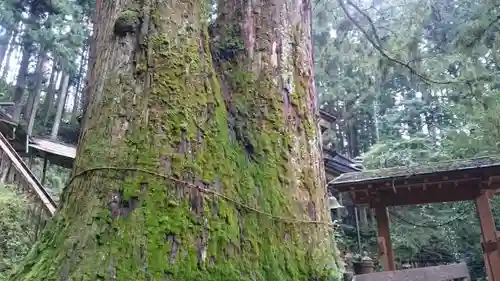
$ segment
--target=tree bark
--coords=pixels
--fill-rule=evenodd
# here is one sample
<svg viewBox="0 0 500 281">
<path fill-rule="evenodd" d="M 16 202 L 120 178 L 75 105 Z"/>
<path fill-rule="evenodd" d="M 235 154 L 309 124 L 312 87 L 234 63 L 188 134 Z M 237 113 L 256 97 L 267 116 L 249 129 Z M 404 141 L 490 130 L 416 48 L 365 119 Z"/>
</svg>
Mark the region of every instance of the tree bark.
<svg viewBox="0 0 500 281">
<path fill-rule="evenodd" d="M 23 51 L 20 66 L 16 80 L 16 84 L 14 93 L 13 102 L 15 103 L 12 114 L 12 118 L 15 122 L 19 122 L 22 110 L 22 104 L 26 86 L 26 78 L 28 73 L 29 61 L 32 54 L 33 54 L 34 48 L 32 40 L 30 39 L 28 35 L 24 35 L 23 46 Z"/>
<path fill-rule="evenodd" d="M 223 12 L 215 28 L 215 34 L 225 33 L 230 38 L 217 37 L 212 44 L 219 75 L 214 70 L 209 44 L 204 1 L 115 1 L 97 1 L 96 59 L 91 71 L 91 99 L 78 149 L 73 179 L 63 193 L 60 212 L 45 230 L 35 248 L 9 280 L 269 280 L 328 280 L 334 269 L 326 191 L 320 148 L 312 67 L 309 2 L 263 3 L 232 3 L 220 6 Z M 127 27 L 121 26 L 125 18 L 133 24 Z"/>
<path fill-rule="evenodd" d="M 37 62 L 35 70 L 36 77 L 35 79 L 35 83 L 34 87 L 30 91 L 26 105 L 24 109 L 23 120 L 28 121 L 30 117 L 34 103 L 35 103 L 36 99 L 39 99 L 42 84 L 44 77 L 44 66 L 47 61 L 47 57 L 46 52 L 43 48 L 40 52 Z"/>
<path fill-rule="evenodd" d="M 28 136 L 32 136 L 36 115 L 40 101 L 40 96 L 42 89 L 44 77 L 43 70 L 45 64 L 48 58 L 45 50 L 42 50 L 39 58 L 35 72 L 36 72 L 38 76 L 36 82 L 32 95 L 33 95 L 32 101 L 28 103 L 28 107 L 27 111 L 26 118 L 28 118 L 28 125 L 27 132 Z M 54 72 L 53 70 L 50 78 L 50 82 L 52 82 L 54 76 Z"/>
<path fill-rule="evenodd" d="M 8 49 L 6 50 L 7 52 L 4 59 L 5 63 L 3 69 L 2 68 L 0 64 L 0 69 L 2 69 L 1 79 L 5 79 L 10 69 L 10 61 L 12 54 L 16 48 L 16 39 L 18 35 L 19 31 L 19 24 L 17 24 L 15 29 L 14 30 L 10 40 L 7 45 Z"/>
<path fill-rule="evenodd" d="M 70 74 L 66 73 L 62 78 L 61 86 L 62 85 L 58 99 L 58 104 L 56 109 L 56 113 L 53 124 L 50 138 L 56 141 L 59 130 L 60 124 L 63 114 L 66 101 L 66 97 L 68 92 L 70 78 Z"/>
<path fill-rule="evenodd" d="M 0 37 L 0 70 L 6 55 L 7 51 L 7 50 L 9 47 L 9 43 L 11 40 L 11 39 L 14 34 L 14 30 L 11 31 L 7 31 L 4 35 Z"/>
<path fill-rule="evenodd" d="M 94 87 L 94 82 L 98 78 L 91 76 L 96 73 L 89 70 L 95 67 L 97 52 L 97 38 L 95 33 L 88 38 L 89 44 L 89 50 L 87 62 L 87 72 L 85 78 L 85 87 L 82 93 L 81 104 L 82 109 L 82 113 L 81 126 L 84 127 L 85 116 L 90 103 L 92 93 L 96 90 L 92 87 Z M 96 13 L 94 13 L 92 17 L 92 22 L 96 25 Z"/>
<path fill-rule="evenodd" d="M 56 95 L 56 93 L 58 90 L 56 85 L 60 77 L 61 77 L 59 84 L 59 89 L 63 88 L 62 87 L 63 80 L 62 78 L 63 72 L 57 72 L 57 61 L 55 61 L 53 66 L 56 70 L 55 77 L 54 75 L 54 80 L 51 80 L 51 81 L 42 105 L 42 111 L 44 115 L 44 120 L 43 122 L 44 126 L 47 126 L 50 117 L 54 107 L 54 102 Z"/>
<path fill-rule="evenodd" d="M 75 125 L 77 124 L 78 110 L 78 105 L 80 104 L 80 100 L 83 99 L 83 90 L 81 91 L 80 90 L 81 82 L 85 79 L 84 74 L 84 69 L 86 61 L 87 52 L 87 48 L 84 48 L 81 55 L 79 70 L 77 75 L 78 79 L 77 83 L 75 87 L 75 94 L 73 100 L 73 104 L 71 116 L 71 124 Z M 81 92 L 82 93 L 82 94 L 80 97 Z"/>
</svg>

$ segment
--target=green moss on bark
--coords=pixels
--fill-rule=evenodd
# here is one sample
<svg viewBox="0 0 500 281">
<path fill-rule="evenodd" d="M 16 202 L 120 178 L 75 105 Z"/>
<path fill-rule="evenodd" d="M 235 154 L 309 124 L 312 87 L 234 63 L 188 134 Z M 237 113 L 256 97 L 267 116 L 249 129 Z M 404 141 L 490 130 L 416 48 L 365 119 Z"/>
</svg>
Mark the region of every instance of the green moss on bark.
<svg viewBox="0 0 500 281">
<path fill-rule="evenodd" d="M 128 8 L 121 12 L 116 20 L 114 24 L 114 33 L 118 36 L 124 36 L 130 33 L 131 33 L 135 32 L 140 23 L 140 13 L 138 9 L 134 8 Z"/>
</svg>

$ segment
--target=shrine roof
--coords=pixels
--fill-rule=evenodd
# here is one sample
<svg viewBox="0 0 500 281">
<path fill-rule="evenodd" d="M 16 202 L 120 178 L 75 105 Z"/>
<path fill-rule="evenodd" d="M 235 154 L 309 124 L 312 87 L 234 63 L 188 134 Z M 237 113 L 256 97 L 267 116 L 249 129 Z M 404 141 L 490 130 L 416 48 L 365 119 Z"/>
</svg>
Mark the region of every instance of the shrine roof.
<svg viewBox="0 0 500 281">
<path fill-rule="evenodd" d="M 484 190 L 500 190 L 500 155 L 461 160 L 456 160 L 432 163 L 425 165 L 417 165 L 346 173 L 329 182 L 329 188 L 339 192 L 348 192 L 352 197 L 354 203 L 361 204 L 393 206 L 404 205 L 423 204 L 472 200 L 478 196 Z"/>
<path fill-rule="evenodd" d="M 433 163 L 426 165 L 417 165 L 400 167 L 377 169 L 379 170 L 367 170 L 342 174 L 332 182 L 332 185 L 351 184 L 368 183 L 368 182 L 398 178 L 403 178 L 429 175 L 446 172 L 462 171 L 473 170 L 483 168 L 500 167 L 500 155 L 488 156 L 478 158 L 462 160 L 453 160 Z"/>
</svg>

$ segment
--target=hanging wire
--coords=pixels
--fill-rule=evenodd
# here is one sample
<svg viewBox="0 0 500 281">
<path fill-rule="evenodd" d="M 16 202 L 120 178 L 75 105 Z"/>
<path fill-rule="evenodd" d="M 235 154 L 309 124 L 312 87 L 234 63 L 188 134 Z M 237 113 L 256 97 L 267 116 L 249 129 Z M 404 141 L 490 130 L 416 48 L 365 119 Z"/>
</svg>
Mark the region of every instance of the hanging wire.
<svg viewBox="0 0 500 281">
<path fill-rule="evenodd" d="M 303 224 L 322 225 L 336 229 L 336 225 L 330 221 L 317 220 L 299 219 L 292 217 L 288 217 L 263 211 L 248 205 L 234 198 L 228 196 L 210 188 L 209 186 L 202 186 L 198 185 L 173 177 L 161 174 L 157 172 L 135 167 L 124 167 L 104 166 L 102 167 L 92 167 L 75 173 L 69 180 L 64 189 L 65 189 L 72 184 L 74 180 L 89 173 L 99 171 L 131 172 L 137 172 L 147 174 L 154 177 L 161 178 L 172 183 L 183 185 L 184 187 L 196 189 L 203 193 L 212 195 L 228 202 L 232 203 L 238 207 L 267 217 L 273 220 L 293 224 Z"/>
</svg>

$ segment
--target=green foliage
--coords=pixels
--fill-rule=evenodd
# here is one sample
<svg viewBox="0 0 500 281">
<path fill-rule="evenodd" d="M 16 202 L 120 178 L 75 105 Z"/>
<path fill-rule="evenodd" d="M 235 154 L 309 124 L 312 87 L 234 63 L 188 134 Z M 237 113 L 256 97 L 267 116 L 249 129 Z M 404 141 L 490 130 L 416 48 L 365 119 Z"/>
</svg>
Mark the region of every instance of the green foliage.
<svg viewBox="0 0 500 281">
<path fill-rule="evenodd" d="M 46 173 L 45 183 L 44 185 L 49 192 L 56 201 L 59 201 L 60 196 L 70 177 L 71 170 L 66 168 L 48 163 Z M 31 168 L 35 175 L 40 179 L 42 178 L 43 162 L 42 158 L 35 158 L 30 161 L 32 161 Z M 31 160 L 25 159 L 26 164 Z"/>
<path fill-rule="evenodd" d="M 373 145 L 369 151 L 363 155 L 363 164 L 368 169 L 386 168 L 400 166 L 409 166 L 431 162 L 449 160 L 450 157 L 441 153 L 440 149 L 434 141 L 424 136 L 416 136 L 411 138 L 389 139 L 380 141 Z"/>
<path fill-rule="evenodd" d="M 2 79 L 0 79 L 0 100 L 5 101 L 3 100 L 9 99 L 12 97 L 13 93 L 13 88 L 10 84 L 6 83 L 6 81 Z"/>
<path fill-rule="evenodd" d="M 0 186 L 0 271 L 0 280 L 4 280 L 13 266 L 19 262 L 23 258 L 30 248 L 33 242 L 33 226 L 28 219 L 28 202 L 24 200 L 22 195 L 16 194 L 13 187 Z"/>
<path fill-rule="evenodd" d="M 336 149 L 353 157 L 362 156 L 366 167 L 371 169 L 399 166 L 410 166 L 444 160 L 460 159 L 500 153 L 500 112 L 499 61 L 500 37 L 497 5 L 491 2 L 468 0 L 450 0 L 362 2 L 343 1 L 345 9 L 335 0 L 323 0 L 315 9 L 315 24 L 314 28 L 317 82 L 321 107 L 337 115 L 338 127 L 325 141 L 336 144 Z M 475 279 L 484 277 L 479 241 L 478 225 L 473 208 L 469 202 L 393 209 L 393 234 L 397 259 L 436 259 L 444 262 L 466 260 Z M 362 235 L 366 249 L 376 251 L 376 244 L 369 231 Z M 345 247 L 356 250 L 356 234 L 346 233 Z M 496 198 L 491 201 L 498 221 L 500 213 L 500 200 Z"/>
</svg>

